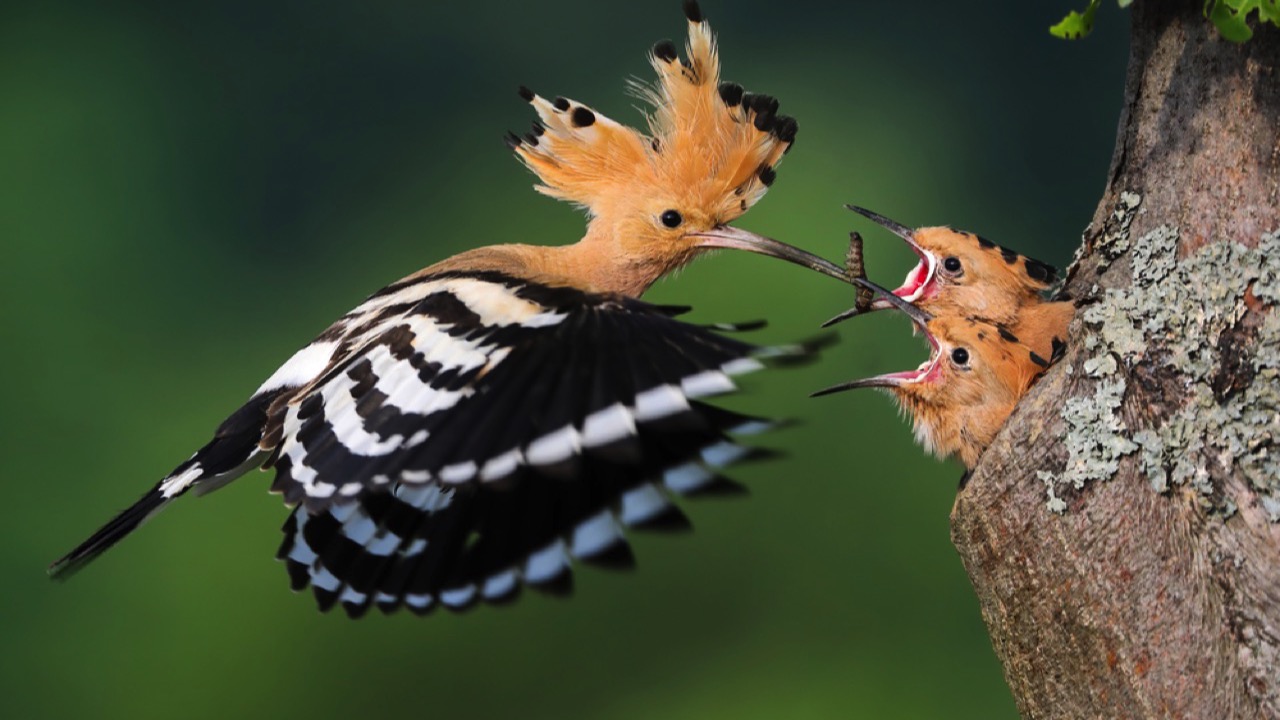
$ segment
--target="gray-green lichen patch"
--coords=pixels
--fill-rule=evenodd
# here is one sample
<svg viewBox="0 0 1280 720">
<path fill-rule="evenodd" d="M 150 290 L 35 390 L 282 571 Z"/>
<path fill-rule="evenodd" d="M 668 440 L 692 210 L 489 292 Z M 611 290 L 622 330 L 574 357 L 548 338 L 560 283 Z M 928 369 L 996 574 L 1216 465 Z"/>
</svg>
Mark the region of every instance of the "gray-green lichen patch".
<svg viewBox="0 0 1280 720">
<path fill-rule="evenodd" d="M 1130 244 L 1129 235 L 1130 226 L 1142 199 L 1140 195 L 1136 193 L 1126 191 L 1121 193 L 1098 246 L 1099 251 L 1107 261 L 1116 259 L 1129 249 Z"/>
<path fill-rule="evenodd" d="M 1100 383 L 1094 396 L 1068 399 L 1061 414 L 1069 427 L 1065 442 L 1069 458 L 1063 472 L 1056 474 L 1040 471 L 1037 476 L 1048 486 L 1049 507 L 1056 512 L 1065 512 L 1066 506 L 1056 493 L 1057 485 L 1068 484 L 1076 489 L 1083 488 L 1087 481 L 1109 479 L 1117 471 L 1121 458 L 1138 448 L 1126 435 L 1128 429 L 1117 413 L 1124 398 L 1125 382 L 1122 377 L 1114 377 Z M 1115 366 L 1113 362 L 1110 373 L 1114 373 Z"/>
<path fill-rule="evenodd" d="M 1112 261 L 1124 254 L 1130 246 L 1129 236 L 1131 225 L 1142 199 L 1139 194 L 1126 191 L 1121 193 L 1110 216 L 1105 218 L 1101 236 L 1096 245 L 1097 256 L 1100 260 L 1099 269 L 1106 267 Z M 1072 266 L 1078 266 L 1089 250 L 1087 243 L 1081 243 L 1072 261 Z"/>
<path fill-rule="evenodd" d="M 1129 247 L 1133 284 L 1128 289 L 1108 289 L 1079 314 L 1089 331 L 1083 345 L 1090 355 L 1079 368 L 1085 377 L 1095 379 L 1093 394 L 1068 400 L 1061 413 L 1067 427 L 1068 462 L 1060 473 L 1038 473 L 1047 487 L 1048 507 L 1057 513 L 1066 511 L 1059 490 L 1113 477 L 1122 458 L 1139 451 L 1139 463 L 1154 490 L 1163 492 L 1177 485 L 1194 489 L 1207 509 L 1230 516 L 1236 508 L 1214 485 L 1214 476 L 1235 471 L 1249 480 L 1273 522 L 1280 522 L 1280 231 L 1263 236 L 1255 249 L 1232 242 L 1211 243 L 1183 260 L 1177 257 L 1178 231 L 1169 227 L 1158 228 L 1131 243 L 1126 235 L 1106 240 L 1108 247 Z M 1128 427 L 1119 415 L 1126 389 L 1126 372 L 1142 361 L 1174 370 L 1183 390 L 1178 397 L 1161 397 L 1162 405 L 1175 409 L 1150 427 Z M 1243 353 L 1254 375 L 1242 388 L 1230 393 L 1214 393 L 1213 383 L 1223 370 L 1219 339 L 1247 313 L 1244 298 L 1250 288 L 1256 298 L 1277 307 L 1266 315 L 1249 347 L 1232 348 L 1237 355 Z M 1117 210 L 1136 211 L 1136 196 L 1125 193 Z"/>
<path fill-rule="evenodd" d="M 1254 295 L 1261 300 L 1273 306 L 1280 305 L 1280 251 L 1280 230 L 1264 236 L 1259 244 L 1258 249 L 1262 255 L 1264 261 L 1253 289 Z"/>
<path fill-rule="evenodd" d="M 1162 493 L 1168 490 L 1168 484 L 1164 467 L 1165 447 L 1163 439 L 1158 432 L 1148 429 L 1143 429 L 1134 433 L 1132 438 L 1141 450 L 1141 460 L 1144 474 L 1155 491 Z"/>
</svg>

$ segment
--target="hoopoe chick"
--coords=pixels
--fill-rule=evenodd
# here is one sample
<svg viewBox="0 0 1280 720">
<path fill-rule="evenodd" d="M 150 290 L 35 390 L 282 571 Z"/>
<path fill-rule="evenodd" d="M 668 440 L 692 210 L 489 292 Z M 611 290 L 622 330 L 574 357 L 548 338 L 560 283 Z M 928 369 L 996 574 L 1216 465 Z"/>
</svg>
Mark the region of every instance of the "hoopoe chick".
<svg viewBox="0 0 1280 720">
<path fill-rule="evenodd" d="M 764 196 L 796 134 L 796 121 L 778 114 L 778 101 L 722 82 L 714 38 L 695 2 L 685 2 L 689 38 L 682 61 L 669 41 L 655 46 L 650 58 L 659 80 L 641 94 L 655 106 L 647 134 L 612 121 L 578 102 L 520 91 L 540 117 L 531 135 L 507 142 L 540 180 L 539 191 L 586 208 L 591 216 L 585 238 L 569 246 L 500 245 L 463 252 L 378 291 L 295 354 L 217 429 L 214 438 L 131 506 L 49 569 L 61 578 L 90 562 L 176 498 L 217 489 L 256 467 L 277 471 L 272 489 L 293 506 L 280 551 L 296 590 L 311 586 L 323 611 L 339 603 L 351 615 L 406 606 L 416 612 L 509 600 L 525 585 L 551 591 L 567 590 L 571 560 L 625 565 L 631 558 L 621 530 L 625 527 L 680 527 L 685 521 L 671 499 L 731 486 L 718 471 L 750 453 L 729 435 L 763 429 L 769 424 L 706 404 L 700 399 L 735 389 L 729 376 L 753 370 L 784 350 L 759 348 L 674 319 L 683 309 L 650 305 L 634 299 L 655 281 L 710 248 L 736 248 L 778 257 L 840 278 L 840 268 L 802 251 L 727 225 Z"/>
<path fill-rule="evenodd" d="M 941 458 L 955 455 L 971 470 L 1020 400 L 1045 368 L 1030 348 L 1010 338 L 1000 327 L 971 317 L 932 315 L 871 283 L 859 282 L 881 294 L 883 305 L 903 310 L 929 342 L 931 356 L 915 370 L 897 372 L 841 383 L 813 394 L 817 396 L 859 388 L 881 388 L 889 391 L 912 420 L 916 440 L 928 451 Z"/>
<path fill-rule="evenodd" d="M 1052 266 L 1003 247 L 975 234 L 946 227 L 927 227 L 914 230 L 869 210 L 849 205 L 849 209 L 874 221 L 901 238 L 920 259 L 893 294 L 933 315 L 970 317 L 999 326 L 1028 344 L 1043 359 L 1047 359 L 1066 337 L 1066 328 L 1074 314 L 1074 306 L 1070 301 L 1048 302 L 1042 294 L 1056 279 L 1057 271 Z M 871 303 L 870 310 L 890 308 L 887 298 L 878 298 Z M 837 321 L 859 313 L 851 311 L 832 320 Z"/>
</svg>

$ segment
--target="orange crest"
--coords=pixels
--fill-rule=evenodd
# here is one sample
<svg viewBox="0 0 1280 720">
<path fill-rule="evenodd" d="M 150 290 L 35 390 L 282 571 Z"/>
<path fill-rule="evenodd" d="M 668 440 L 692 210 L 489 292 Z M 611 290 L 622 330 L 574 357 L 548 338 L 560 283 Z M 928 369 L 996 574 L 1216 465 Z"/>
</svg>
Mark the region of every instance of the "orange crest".
<svg viewBox="0 0 1280 720">
<path fill-rule="evenodd" d="M 522 138 L 511 134 L 506 139 L 521 160 L 540 178 L 539 192 L 583 206 L 594 218 L 627 210 L 634 197 L 672 196 L 682 208 L 695 208 L 716 223 L 726 223 L 743 214 L 764 195 L 775 176 L 774 168 L 795 139 L 797 126 L 794 119 L 777 114 L 778 102 L 770 96 L 745 93 L 739 85 L 720 82 L 720 67 L 715 38 L 695 2 L 684 3 L 689 23 L 685 59 L 681 60 L 672 41 L 658 42 L 650 52 L 650 61 L 659 76 L 653 87 L 634 82 L 631 89 L 655 108 L 648 118 L 648 134 L 621 124 L 577 102 L 563 98 L 548 100 L 522 87 L 520 93 L 540 115 L 532 133 Z"/>
</svg>

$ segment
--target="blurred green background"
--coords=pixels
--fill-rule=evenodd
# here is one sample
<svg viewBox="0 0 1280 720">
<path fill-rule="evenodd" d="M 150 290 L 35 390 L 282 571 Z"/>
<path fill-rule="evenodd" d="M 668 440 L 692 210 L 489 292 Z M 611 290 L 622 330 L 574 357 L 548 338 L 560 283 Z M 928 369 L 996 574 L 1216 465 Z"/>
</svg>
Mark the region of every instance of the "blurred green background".
<svg viewBox="0 0 1280 720">
<path fill-rule="evenodd" d="M 622 81 L 651 75 L 643 57 L 652 42 L 684 33 L 678 1 L 605 4 L 575 0 L 509 5 L 417 2 L 19 3 L 0 8 L 0 308 L 4 320 L 2 471 L 8 511 L 0 530 L 0 716 L 8 718 L 436 717 L 613 718 L 1016 718 L 947 526 L 960 466 L 923 457 L 887 396 L 855 392 L 811 401 L 807 392 L 852 377 L 916 366 L 926 353 L 903 319 L 885 313 L 839 327 L 842 341 L 815 366 L 748 377 L 733 407 L 802 421 L 760 440 L 788 456 L 734 471 L 753 490 L 749 499 L 685 504 L 697 528 L 691 536 L 635 535 L 636 573 L 579 569 L 576 596 L 566 602 L 528 593 L 516 606 L 426 617 L 318 615 L 309 596 L 291 594 L 274 554 L 285 512 L 263 474 L 172 508 L 66 586 L 48 582 L 43 569 L 183 459 L 292 351 L 377 287 L 466 247 L 505 241 L 563 244 L 580 236 L 582 216 L 529 190 L 533 180 L 501 145 L 503 131 L 525 129 L 533 115 L 514 93 L 518 84 L 582 100 L 620 121 L 640 122 Z M 1121 100 L 1128 18 L 1107 7 L 1096 35 L 1077 45 L 1051 39 L 1045 28 L 1078 3 L 850 3 L 705 0 L 702 6 L 721 38 L 726 78 L 777 96 L 802 129 L 770 195 L 738 224 L 839 259 L 851 228 L 865 233 L 871 277 L 895 285 L 914 260 L 901 244 L 839 206 L 854 201 L 910 225 L 954 224 L 1065 266 L 1103 188 Z M 839 284 L 757 256 L 720 255 L 660 284 L 649 299 L 695 306 L 694 320 L 771 320 L 759 342 L 803 338 L 852 300 Z"/>
</svg>

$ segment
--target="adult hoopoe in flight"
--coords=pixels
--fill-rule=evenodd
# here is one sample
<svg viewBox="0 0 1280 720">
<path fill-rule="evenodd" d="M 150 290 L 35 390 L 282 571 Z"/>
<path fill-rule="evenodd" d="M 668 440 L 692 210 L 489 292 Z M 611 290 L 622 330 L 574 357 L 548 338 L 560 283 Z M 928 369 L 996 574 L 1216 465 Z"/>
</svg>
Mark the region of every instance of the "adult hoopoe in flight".
<svg viewBox="0 0 1280 720">
<path fill-rule="evenodd" d="M 294 506 L 280 551 L 296 589 L 312 586 L 322 610 L 339 603 L 354 617 L 374 605 L 388 612 L 404 605 L 417 612 L 511 599 L 523 584 L 550 590 L 565 588 L 571 559 L 628 562 L 623 526 L 678 525 L 684 521 L 669 496 L 715 489 L 718 469 L 748 454 L 727 435 L 758 429 L 766 424 L 704 403 L 698 399 L 732 390 L 730 376 L 759 368 L 763 349 L 672 319 L 682 309 L 654 306 L 636 300 L 652 283 L 710 249 L 735 248 L 775 256 L 840 278 L 840 268 L 803 251 L 727 225 L 761 199 L 775 178 L 775 167 L 796 138 L 796 121 L 777 113 L 778 101 L 721 81 L 715 39 L 695 2 L 684 2 L 689 34 L 683 60 L 670 41 L 655 44 L 649 57 L 659 80 L 641 93 L 654 107 L 648 134 L 622 125 L 574 101 L 519 91 L 539 116 L 531 134 L 507 143 L 539 180 L 538 191 L 586 208 L 590 219 L 583 239 L 563 247 L 500 245 L 471 250 L 428 267 L 373 294 L 294 355 L 218 428 L 213 439 L 126 510 L 49 569 L 55 577 L 67 575 L 94 559 L 177 497 L 214 490 L 256 467 L 277 471 L 272 489 Z"/>
<path fill-rule="evenodd" d="M 1056 356 L 1041 363 L 1033 350 L 995 324 L 960 314 L 934 315 L 882 288 L 859 278 L 858 283 L 878 293 L 877 307 L 897 308 L 905 313 L 929 342 L 931 356 L 915 370 L 891 373 L 842 383 L 813 394 L 817 396 L 866 387 L 887 389 L 912 420 L 917 441 L 928 451 L 942 458 L 956 455 L 971 470 L 1021 398 Z"/>
<path fill-rule="evenodd" d="M 1042 294 L 1055 281 L 1057 272 L 1052 266 L 998 245 L 978 235 L 945 227 L 910 228 L 864 208 L 847 205 L 849 209 L 876 222 L 906 242 L 919 258 L 917 265 L 908 272 L 904 281 L 892 294 L 934 315 L 941 317 L 966 317 L 997 325 L 1006 333 L 1028 345 L 1038 358 L 1047 362 L 1066 337 L 1066 328 L 1074 314 L 1074 304 L 1069 301 L 1046 301 Z M 852 309 L 833 318 L 830 324 L 869 311 L 891 307 L 888 297 L 875 299 L 866 310 Z"/>
</svg>

